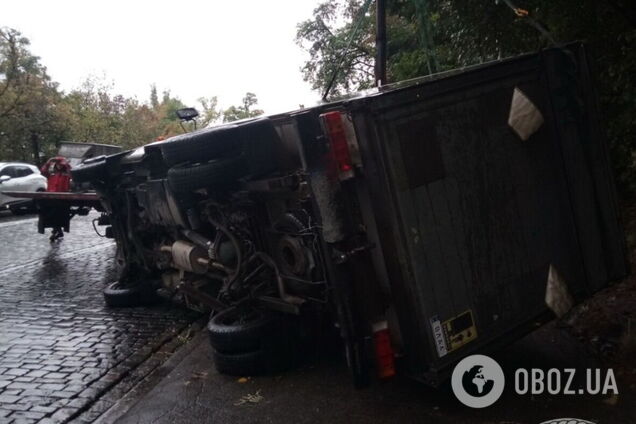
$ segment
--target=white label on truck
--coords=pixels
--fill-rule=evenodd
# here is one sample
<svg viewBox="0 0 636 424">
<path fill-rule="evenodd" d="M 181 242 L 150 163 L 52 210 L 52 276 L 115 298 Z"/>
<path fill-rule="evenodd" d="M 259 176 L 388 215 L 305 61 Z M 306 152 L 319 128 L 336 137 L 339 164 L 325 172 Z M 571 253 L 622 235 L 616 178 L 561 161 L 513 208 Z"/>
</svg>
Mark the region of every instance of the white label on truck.
<svg viewBox="0 0 636 424">
<path fill-rule="evenodd" d="M 445 356 L 448 352 L 447 344 L 445 338 L 442 326 L 437 315 L 430 318 L 430 322 L 437 351 L 439 357 Z"/>
<path fill-rule="evenodd" d="M 514 90 L 509 115 L 508 124 L 517 134 L 524 142 L 542 126 L 544 119 L 540 111 L 532 101 L 517 86 Z"/>
</svg>

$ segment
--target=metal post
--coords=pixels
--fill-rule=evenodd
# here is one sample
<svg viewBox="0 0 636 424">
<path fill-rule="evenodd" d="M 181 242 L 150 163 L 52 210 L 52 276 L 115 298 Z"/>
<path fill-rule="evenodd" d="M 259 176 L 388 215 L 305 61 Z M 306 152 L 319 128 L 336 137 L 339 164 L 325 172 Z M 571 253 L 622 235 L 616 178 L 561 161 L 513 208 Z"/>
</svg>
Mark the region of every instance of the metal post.
<svg viewBox="0 0 636 424">
<path fill-rule="evenodd" d="M 33 157 L 33 160 L 36 166 L 39 168 L 42 166 L 40 155 L 40 151 L 39 136 L 35 131 L 31 131 L 31 145 Z"/>
<path fill-rule="evenodd" d="M 386 44 L 386 0 L 376 0 L 376 53 L 375 72 L 376 86 L 379 87 L 387 83 L 386 68 L 387 59 Z"/>
</svg>

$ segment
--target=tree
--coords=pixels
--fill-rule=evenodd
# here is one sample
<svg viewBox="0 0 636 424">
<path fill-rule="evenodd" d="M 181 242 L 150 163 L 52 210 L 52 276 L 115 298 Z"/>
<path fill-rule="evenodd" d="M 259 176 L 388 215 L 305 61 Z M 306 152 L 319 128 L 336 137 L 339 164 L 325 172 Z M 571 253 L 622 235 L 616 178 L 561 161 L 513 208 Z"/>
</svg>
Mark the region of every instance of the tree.
<svg viewBox="0 0 636 424">
<path fill-rule="evenodd" d="M 343 71 L 336 74 L 336 78 L 331 92 L 336 96 L 355 90 L 367 88 L 373 85 L 373 57 L 375 53 L 373 30 L 374 15 L 370 13 L 364 14 L 357 13 L 363 4 L 358 0 L 330 0 L 322 3 L 315 9 L 313 19 L 307 20 L 298 24 L 297 28 L 296 43 L 309 52 L 309 59 L 302 68 L 304 79 L 311 83 L 313 89 L 323 92 L 334 74 L 338 65 L 341 64 Z M 354 35 L 353 30 L 359 22 L 358 30 Z M 349 36 L 353 37 L 349 45 Z"/>
<path fill-rule="evenodd" d="M 141 103 L 135 98 L 129 98 L 113 92 L 113 84 L 102 77 L 91 77 L 86 79 L 80 87 L 66 95 L 63 100 L 68 110 L 69 119 L 67 135 L 69 140 L 84 142 L 94 142 L 120 145 L 127 148 L 132 148 L 155 140 L 159 137 L 165 138 L 182 132 L 178 119 L 174 111 L 184 106 L 178 98 L 173 98 L 168 91 L 164 92 L 161 103 L 157 102 L 153 107 L 153 90 L 156 95 L 156 88 L 151 91 L 150 104 Z"/>
<path fill-rule="evenodd" d="M 20 160 L 38 163 L 41 156 L 49 156 L 55 153 L 60 141 L 92 142 L 113 144 L 131 148 L 162 138 L 166 138 L 184 132 L 175 111 L 186 106 L 168 90 L 164 90 L 160 99 L 155 83 L 150 86 L 149 102 L 142 102 L 133 97 L 127 97 L 115 92 L 113 83 L 104 76 L 90 76 L 77 88 L 67 93 L 60 91 L 57 84 L 51 80 L 38 58 L 30 53 L 28 40 L 15 30 L 3 27 L 0 31 L 0 160 Z M 215 96 L 199 98 L 201 113 L 196 126 L 201 127 L 220 120 L 222 115 Z M 253 94 L 249 93 L 243 101 L 243 106 L 236 110 L 243 115 L 252 116 L 263 112 L 251 109 L 258 101 Z"/>
<path fill-rule="evenodd" d="M 24 101 L 30 88 L 31 78 L 44 76 L 44 70 L 39 63 L 39 58 L 31 54 L 28 49 L 29 41 L 16 30 L 9 28 L 0 28 L 0 77 L 1 82 L 0 89 L 0 118 L 5 118 L 19 108 Z"/>
<path fill-rule="evenodd" d="M 484 0 L 395 0 L 388 3 L 387 17 L 388 59 L 387 69 L 389 81 L 397 81 L 538 50 L 550 44 L 542 34 L 530 25 L 522 12 L 515 14 L 504 1 Z M 613 160 L 620 185 L 625 193 L 636 189 L 636 102 L 635 82 L 636 49 L 632 48 L 636 40 L 636 16 L 629 0 L 520 0 L 515 2 L 551 32 L 553 38 L 560 41 L 583 39 L 587 40 L 596 58 L 601 105 L 607 128 Z M 310 54 L 302 70 L 305 80 L 311 82 L 313 88 L 323 93 L 339 61 L 343 56 L 342 68 L 335 81 L 332 99 L 348 91 L 363 89 L 373 85 L 374 39 L 374 10 L 360 17 L 357 13 L 362 5 L 360 0 L 325 0 L 314 10 L 312 18 L 298 24 L 296 42 Z M 345 48 L 355 20 L 362 20 L 359 32 L 353 38 L 351 48 Z"/>
<path fill-rule="evenodd" d="M 253 117 L 258 116 L 264 113 L 262 109 L 253 109 L 251 108 L 259 103 L 255 94 L 248 91 L 245 96 L 242 100 L 243 104 L 240 106 L 231 106 L 223 111 L 223 122 L 229 122 Z"/>
<path fill-rule="evenodd" d="M 113 94 L 113 84 L 102 77 L 90 76 L 82 83 L 81 87 L 72 91 L 64 98 L 70 112 L 69 134 L 70 140 L 81 142 L 91 142 L 111 144 L 120 144 L 123 136 L 121 117 L 127 107 L 127 99 L 120 95 Z"/>
<path fill-rule="evenodd" d="M 220 120 L 222 116 L 222 111 L 218 107 L 218 100 L 216 96 L 212 96 L 207 98 L 203 97 L 199 98 L 198 101 L 201 107 L 200 114 L 197 121 L 197 126 L 201 128 L 207 126 Z"/>
<path fill-rule="evenodd" d="M 40 64 L 38 57 L 30 53 L 28 40 L 17 31 L 9 28 L 0 28 L 0 153 L 7 159 L 40 162 L 40 153 L 48 153 L 57 141 L 56 137 L 63 131 L 60 121 L 62 116 L 58 108 L 60 97 L 57 85 L 50 80 L 45 67 Z"/>
<path fill-rule="evenodd" d="M 159 135 L 163 138 L 167 138 L 182 133 L 183 131 L 180 125 L 180 122 L 176 114 L 176 111 L 187 106 L 177 97 L 172 97 L 170 90 L 164 90 L 162 94 L 162 99 L 156 111 L 159 120 L 158 124 L 160 131 Z"/>
<path fill-rule="evenodd" d="M 151 86 L 150 103 L 151 107 L 155 110 L 158 108 L 159 104 L 158 96 L 157 92 L 157 88 L 155 84 L 152 84 Z"/>
</svg>

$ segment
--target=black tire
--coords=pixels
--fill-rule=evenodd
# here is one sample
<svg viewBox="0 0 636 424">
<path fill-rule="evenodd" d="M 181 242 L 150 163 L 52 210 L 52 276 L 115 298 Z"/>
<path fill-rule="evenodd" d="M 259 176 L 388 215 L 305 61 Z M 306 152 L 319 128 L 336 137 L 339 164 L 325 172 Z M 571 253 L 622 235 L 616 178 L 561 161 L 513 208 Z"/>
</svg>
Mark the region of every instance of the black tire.
<svg viewBox="0 0 636 424">
<path fill-rule="evenodd" d="M 198 131 L 177 136 L 170 138 L 159 145 L 165 164 L 169 167 L 179 164 L 194 161 L 204 161 L 240 153 L 242 147 L 242 143 L 235 130 L 236 125 L 227 125 Z"/>
<path fill-rule="evenodd" d="M 72 179 L 74 183 L 78 184 L 96 181 L 105 181 L 107 174 L 107 167 L 105 157 L 100 157 L 81 164 L 71 170 Z"/>
<path fill-rule="evenodd" d="M 213 358 L 215 367 L 219 373 L 234 376 L 251 376 L 264 374 L 268 372 L 267 359 L 267 355 L 261 350 L 250 352 L 234 354 L 228 354 L 213 350 Z"/>
<path fill-rule="evenodd" d="M 105 303 L 110 307 L 133 307 L 147 305 L 154 303 L 156 300 L 156 293 L 150 288 L 140 284 L 122 287 L 120 282 L 114 282 L 107 287 L 103 292 Z"/>
<path fill-rule="evenodd" d="M 207 328 L 211 345 L 216 351 L 227 354 L 231 354 L 247 352 L 258 350 L 263 347 L 264 343 L 272 334 L 275 326 L 276 316 L 270 312 L 260 309 L 252 308 L 251 309 L 232 307 L 220 312 L 211 318 L 208 324 Z"/>
<path fill-rule="evenodd" d="M 241 156 L 234 158 L 222 159 L 203 163 L 199 163 L 175 166 L 169 169 L 167 177 L 168 182 L 174 193 L 185 193 L 206 187 L 220 186 L 228 184 L 245 175 L 246 171 L 245 161 Z"/>
<path fill-rule="evenodd" d="M 264 348 L 249 352 L 237 353 L 223 353 L 213 348 L 213 358 L 216 370 L 220 373 L 233 376 L 247 376 L 272 374 L 282 372 L 295 366 L 297 362 L 288 349 L 283 349 L 281 345 L 276 349 Z"/>
</svg>

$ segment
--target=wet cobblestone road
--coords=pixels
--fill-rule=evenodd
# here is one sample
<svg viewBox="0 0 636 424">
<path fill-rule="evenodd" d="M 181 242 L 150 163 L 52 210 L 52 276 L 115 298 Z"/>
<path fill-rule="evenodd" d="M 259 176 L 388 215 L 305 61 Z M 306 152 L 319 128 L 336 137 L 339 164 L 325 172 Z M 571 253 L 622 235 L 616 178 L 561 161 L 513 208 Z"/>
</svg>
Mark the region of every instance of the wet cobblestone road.
<svg viewBox="0 0 636 424">
<path fill-rule="evenodd" d="M 91 222 L 96 214 L 73 219 L 71 231 L 61 243 L 49 244 L 48 236 L 37 234 L 34 216 L 17 219 L 3 213 L 0 217 L 0 239 L 2 243 L 0 258 L 0 423 L 63 422 L 73 419 L 89 421 L 111 405 L 105 402 L 100 408 L 93 407 L 106 392 L 159 348 L 195 320 L 197 315 L 180 308 L 164 304 L 151 307 L 114 309 L 104 306 L 102 289 L 115 278 L 114 243 L 95 234 Z"/>
</svg>

